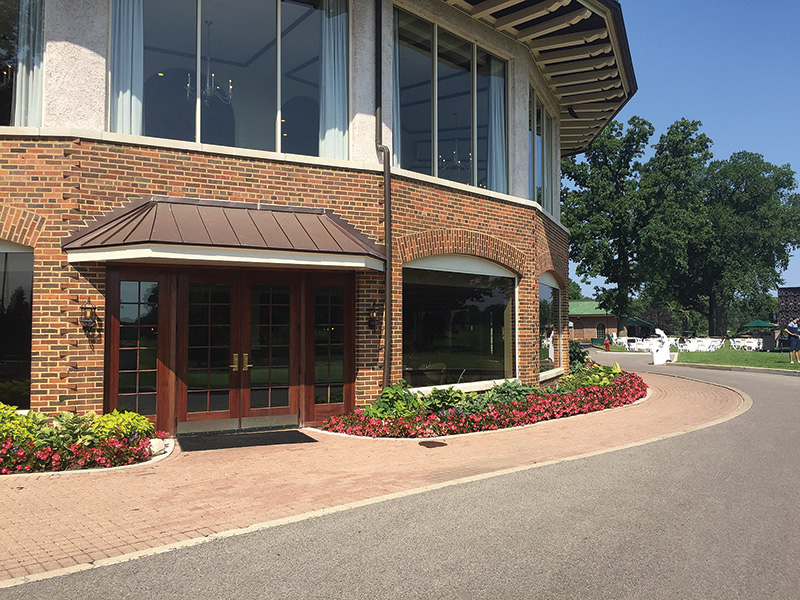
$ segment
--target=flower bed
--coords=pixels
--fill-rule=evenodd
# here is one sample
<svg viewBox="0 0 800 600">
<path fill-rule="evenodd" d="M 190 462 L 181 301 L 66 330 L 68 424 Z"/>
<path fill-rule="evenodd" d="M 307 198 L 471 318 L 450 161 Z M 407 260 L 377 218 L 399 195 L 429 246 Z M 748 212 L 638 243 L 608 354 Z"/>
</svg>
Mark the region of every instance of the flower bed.
<svg viewBox="0 0 800 600">
<path fill-rule="evenodd" d="M 583 385 L 572 391 L 563 392 L 539 390 L 521 400 L 490 403 L 482 410 L 472 413 L 459 410 L 459 406 L 426 414 L 381 418 L 374 415 L 374 411 L 357 408 L 347 415 L 330 417 L 322 427 L 329 431 L 368 437 L 423 438 L 492 430 L 528 425 L 542 421 L 627 405 L 645 396 L 648 387 L 637 374 L 623 371 L 615 374 L 614 379 L 605 385 Z"/>
<path fill-rule="evenodd" d="M 166 438 L 166 433 L 156 432 L 148 419 L 136 413 L 120 413 L 116 411 L 98 417 L 93 414 L 78 416 L 68 413 L 59 413 L 51 421 L 43 415 L 32 411 L 25 415 L 17 413 L 16 407 L 0 404 L 0 474 L 26 473 L 40 471 L 55 471 L 128 465 L 146 460 L 150 457 L 150 442 L 152 437 Z"/>
</svg>

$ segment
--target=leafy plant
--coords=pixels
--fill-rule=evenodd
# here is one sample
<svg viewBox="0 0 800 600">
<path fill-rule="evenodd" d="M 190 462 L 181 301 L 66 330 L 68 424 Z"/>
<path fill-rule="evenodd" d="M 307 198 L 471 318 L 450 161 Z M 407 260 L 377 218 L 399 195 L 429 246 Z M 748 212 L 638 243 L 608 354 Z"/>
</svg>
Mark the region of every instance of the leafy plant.
<svg viewBox="0 0 800 600">
<path fill-rule="evenodd" d="M 451 387 L 447 388 L 435 388 L 428 394 L 424 396 L 424 401 L 431 412 L 437 412 L 450 409 L 465 398 L 465 392 Z"/>
<path fill-rule="evenodd" d="M 490 404 L 503 404 L 517 401 L 521 401 L 531 394 L 539 391 L 539 388 L 533 386 L 525 385 L 515 380 L 508 380 L 490 389 L 484 394 L 486 402 Z"/>
<path fill-rule="evenodd" d="M 579 344 L 573 340 L 570 340 L 569 345 L 569 359 L 571 366 L 572 371 L 572 364 L 577 363 L 584 365 L 589 355 L 588 351 L 583 350 Z"/>
<path fill-rule="evenodd" d="M 19 473 L 48 470 L 53 471 L 78 468 L 119 466 L 148 459 L 150 438 L 157 434 L 147 418 L 132 412 L 114 412 L 97 418 L 92 412 L 81 416 L 70 413 L 58 413 L 50 421 L 45 415 L 32 411 L 22 414 L 17 412 L 16 407 L 0 403 L 0 474 Z M 159 432 L 159 437 L 165 437 L 164 432 Z"/>
<path fill-rule="evenodd" d="M 480 394 L 472 392 L 474 393 L 465 394 L 465 397 L 454 406 L 454 411 L 462 415 L 468 416 L 486 411 L 489 404 L 486 393 Z"/>
<path fill-rule="evenodd" d="M 151 421 L 147 418 L 137 413 L 129 411 L 120 412 L 116 410 L 100 416 L 95 419 L 93 425 L 93 430 L 98 437 L 105 439 L 112 437 L 122 438 L 145 437 L 155 437 L 155 429 Z"/>
<path fill-rule="evenodd" d="M 405 380 L 401 380 L 391 386 L 384 388 L 378 400 L 374 403 L 361 408 L 364 414 L 369 417 L 380 418 L 413 416 L 429 412 L 429 407 L 423 398 L 417 393 L 410 390 Z"/>
<path fill-rule="evenodd" d="M 557 390 L 562 393 L 575 390 L 580 387 L 589 386 L 595 386 L 602 387 L 610 385 L 621 371 L 619 364 L 615 362 L 613 366 L 605 366 L 594 364 L 584 370 L 573 373 L 561 379 L 558 383 Z"/>
</svg>

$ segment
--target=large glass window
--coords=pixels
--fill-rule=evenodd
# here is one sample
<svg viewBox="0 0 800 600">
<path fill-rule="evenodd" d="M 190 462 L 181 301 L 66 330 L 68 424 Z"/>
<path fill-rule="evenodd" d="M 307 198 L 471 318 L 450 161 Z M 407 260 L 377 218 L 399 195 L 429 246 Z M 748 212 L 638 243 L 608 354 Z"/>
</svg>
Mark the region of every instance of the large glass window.
<svg viewBox="0 0 800 600">
<path fill-rule="evenodd" d="M 503 192 L 507 190 L 506 131 L 506 63 L 470 42 L 432 24 L 396 9 L 395 24 L 393 126 L 395 160 L 401 168 Z"/>
<path fill-rule="evenodd" d="M 31 304 L 33 273 L 33 252 L 27 251 L 4 252 L 4 245 L 0 245 L 0 342 L 0 403 L 25 408 L 30 408 L 31 346 L 32 318 Z"/>
<path fill-rule="evenodd" d="M 404 378 L 413 386 L 448 385 L 464 382 L 480 381 L 513 377 L 515 372 L 514 355 L 514 306 L 515 278 L 469 274 L 410 268 L 403 268 L 403 362 Z"/>
<path fill-rule="evenodd" d="M 553 184 L 553 178 L 554 154 L 556 150 L 554 140 L 554 125 L 553 120 L 531 88 L 530 93 L 530 116 L 529 120 L 530 128 L 530 198 L 538 202 L 548 214 L 555 214 L 556 191 Z"/>
<path fill-rule="evenodd" d="M 112 14 L 112 38 L 109 128 L 116 132 L 249 148 L 337 158 L 347 158 L 348 101 L 348 29 L 347 0 L 264 0 L 259 2 L 216 0 L 173 0 L 114 0 Z"/>
<path fill-rule="evenodd" d="M 560 289 L 541 283 L 539 289 L 540 339 L 540 371 L 546 371 L 561 366 L 559 357 L 560 329 Z"/>
<path fill-rule="evenodd" d="M 43 77 L 42 68 L 44 41 L 44 0 L 1 0 L 0 5 L 0 125 L 25 126 L 40 126 L 42 111 L 42 85 Z"/>
</svg>

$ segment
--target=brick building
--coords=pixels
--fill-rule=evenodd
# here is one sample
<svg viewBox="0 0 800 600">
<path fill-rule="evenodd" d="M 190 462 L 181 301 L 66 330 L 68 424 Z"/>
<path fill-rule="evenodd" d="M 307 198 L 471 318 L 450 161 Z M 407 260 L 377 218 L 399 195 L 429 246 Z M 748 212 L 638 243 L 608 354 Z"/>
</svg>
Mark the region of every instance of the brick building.
<svg viewBox="0 0 800 600">
<path fill-rule="evenodd" d="M 384 384 L 404 378 L 414 387 L 454 384 L 480 390 L 503 378 L 538 381 L 541 338 L 553 334 L 552 377 L 568 369 L 566 280 L 568 231 L 559 223 L 559 157 L 582 151 L 637 89 L 619 4 L 614 0 L 554 0 L 550 2 L 270 0 L 264 2 L 205 0 L 10 0 L 0 14 L 0 51 L 5 69 L 0 82 L 0 340 L 0 400 L 49 412 L 130 409 L 150 416 L 160 429 L 173 432 L 312 424 L 375 398 Z"/>
<path fill-rule="evenodd" d="M 618 334 L 618 318 L 606 310 L 599 307 L 597 302 L 593 300 L 569 300 L 569 321 L 572 325 L 572 338 L 576 340 L 589 341 L 594 338 L 604 339 L 607 335 Z"/>
</svg>

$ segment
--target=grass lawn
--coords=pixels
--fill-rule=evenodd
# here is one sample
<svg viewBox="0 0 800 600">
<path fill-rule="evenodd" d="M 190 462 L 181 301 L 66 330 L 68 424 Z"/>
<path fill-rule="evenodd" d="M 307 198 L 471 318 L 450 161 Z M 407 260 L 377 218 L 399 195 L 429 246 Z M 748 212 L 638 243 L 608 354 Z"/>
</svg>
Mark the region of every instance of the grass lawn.
<svg viewBox="0 0 800 600">
<path fill-rule="evenodd" d="M 789 353 L 744 351 L 731 349 L 727 346 L 712 352 L 681 352 L 678 356 L 678 363 L 704 364 L 774 368 L 800 370 L 800 365 L 789 363 Z"/>
</svg>

